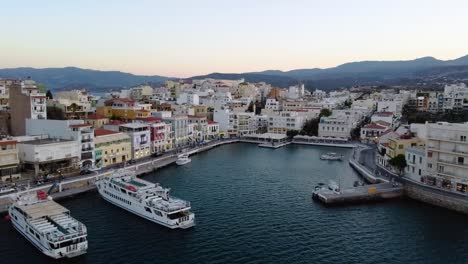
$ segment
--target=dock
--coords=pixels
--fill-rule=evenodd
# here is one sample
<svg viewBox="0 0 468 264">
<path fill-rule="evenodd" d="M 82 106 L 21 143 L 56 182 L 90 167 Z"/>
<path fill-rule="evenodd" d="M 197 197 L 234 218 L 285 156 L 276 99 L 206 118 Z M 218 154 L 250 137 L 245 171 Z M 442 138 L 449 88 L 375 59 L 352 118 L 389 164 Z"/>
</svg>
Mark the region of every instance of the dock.
<svg viewBox="0 0 468 264">
<path fill-rule="evenodd" d="M 282 143 L 274 143 L 276 144 L 268 143 L 263 143 L 258 145 L 258 147 L 266 148 L 277 149 L 288 145 L 292 142 L 284 142 Z"/>
<path fill-rule="evenodd" d="M 356 187 L 348 189 L 343 190 L 340 192 L 334 192 L 328 189 L 323 188 L 313 193 L 313 199 L 314 199 L 327 205 L 335 205 L 351 203 L 357 203 L 371 201 L 375 201 L 398 198 L 403 196 L 403 187 L 398 185 L 399 186 L 388 183 L 381 183 L 377 184 L 374 184 Z"/>
</svg>

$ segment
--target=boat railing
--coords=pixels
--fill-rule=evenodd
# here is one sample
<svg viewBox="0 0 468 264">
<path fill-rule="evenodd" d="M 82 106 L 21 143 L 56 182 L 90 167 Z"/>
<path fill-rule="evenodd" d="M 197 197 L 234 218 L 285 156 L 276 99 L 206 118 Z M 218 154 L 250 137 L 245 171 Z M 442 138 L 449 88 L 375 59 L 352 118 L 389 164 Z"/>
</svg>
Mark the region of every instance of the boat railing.
<svg viewBox="0 0 468 264">
<path fill-rule="evenodd" d="M 75 238 L 80 237 L 87 234 L 86 229 L 85 227 L 83 230 L 69 234 L 64 234 L 50 233 L 46 235 L 47 240 L 51 242 L 59 242 Z"/>
</svg>

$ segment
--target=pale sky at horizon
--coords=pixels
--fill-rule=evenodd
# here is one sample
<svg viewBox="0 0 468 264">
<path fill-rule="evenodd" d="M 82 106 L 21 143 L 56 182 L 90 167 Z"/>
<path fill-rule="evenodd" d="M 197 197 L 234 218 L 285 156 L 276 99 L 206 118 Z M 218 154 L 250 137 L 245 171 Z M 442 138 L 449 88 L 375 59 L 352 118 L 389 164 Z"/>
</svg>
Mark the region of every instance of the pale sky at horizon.
<svg viewBox="0 0 468 264">
<path fill-rule="evenodd" d="M 287 70 L 306 68 L 326 68 L 353 61 L 370 60 L 404 60 L 427 56 L 432 56 L 444 60 L 457 58 L 468 54 L 468 1 L 456 0 L 411 0 L 375 1 L 367 0 L 345 1 L 334 0 L 322 1 L 293 0 L 287 1 L 269 0 L 240 0 L 234 1 L 210 0 L 188 1 L 101 0 L 65 1 L 1 0 L 0 24 L 2 35 L 0 39 L 0 68 L 23 67 L 34 67 L 38 68 L 74 66 L 84 68 L 102 70 L 117 70 L 138 74 L 186 77 L 214 72 L 246 72 L 272 69 Z"/>
</svg>

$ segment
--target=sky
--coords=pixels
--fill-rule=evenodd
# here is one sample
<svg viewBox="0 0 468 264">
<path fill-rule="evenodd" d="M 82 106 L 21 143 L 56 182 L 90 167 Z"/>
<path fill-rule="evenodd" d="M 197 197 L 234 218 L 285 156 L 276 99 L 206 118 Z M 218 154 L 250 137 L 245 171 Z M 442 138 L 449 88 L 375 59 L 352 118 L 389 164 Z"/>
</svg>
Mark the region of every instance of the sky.
<svg viewBox="0 0 468 264">
<path fill-rule="evenodd" d="M 74 66 L 82 68 L 102 70 L 117 70 L 136 74 L 186 77 L 214 72 L 228 72 L 232 73 L 258 71 L 273 69 L 284 70 L 333 67 L 346 62 L 368 60 L 404 60 L 427 56 L 432 56 L 444 60 L 457 58 L 468 54 L 468 1 L 464 0 L 351 0 L 174 0 L 170 1 L 148 0 L 82 0 L 78 1 L 32 0 L 0 0 L 0 68 L 27 67 L 40 68 Z"/>
</svg>

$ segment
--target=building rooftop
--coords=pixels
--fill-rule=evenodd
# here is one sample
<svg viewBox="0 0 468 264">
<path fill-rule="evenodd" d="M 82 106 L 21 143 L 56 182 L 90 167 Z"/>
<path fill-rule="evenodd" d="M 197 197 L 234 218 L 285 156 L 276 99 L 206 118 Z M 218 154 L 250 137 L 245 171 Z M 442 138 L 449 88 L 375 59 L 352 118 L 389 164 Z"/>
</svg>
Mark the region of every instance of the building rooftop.
<svg viewBox="0 0 468 264">
<path fill-rule="evenodd" d="M 73 124 L 68 127 L 73 128 L 87 127 L 91 127 L 92 125 L 85 123 L 81 124 Z"/>
<path fill-rule="evenodd" d="M 121 127 L 134 128 L 143 128 L 148 127 L 148 125 L 143 123 L 129 123 L 125 124 L 122 124 Z"/>
<path fill-rule="evenodd" d="M 103 136 L 108 135 L 121 133 L 119 132 L 105 129 L 99 128 L 101 129 L 95 129 L 94 132 L 95 137 Z"/>
<path fill-rule="evenodd" d="M 106 125 L 118 125 L 116 126 L 120 125 L 127 124 L 127 122 L 119 120 L 113 120 L 109 121 Z"/>
<path fill-rule="evenodd" d="M 17 141 L 15 140 L 1 140 L 0 143 L 0 145 L 12 145 L 17 143 Z"/>
<path fill-rule="evenodd" d="M 87 119 L 91 120 L 102 119 L 107 119 L 107 117 L 103 115 L 94 113 L 90 115 L 89 115 Z"/>
<path fill-rule="evenodd" d="M 34 145 L 43 145 L 60 143 L 67 142 L 73 142 L 74 140 L 56 139 L 46 138 L 48 139 L 36 139 L 34 140 L 21 142 L 21 144 Z"/>
</svg>

